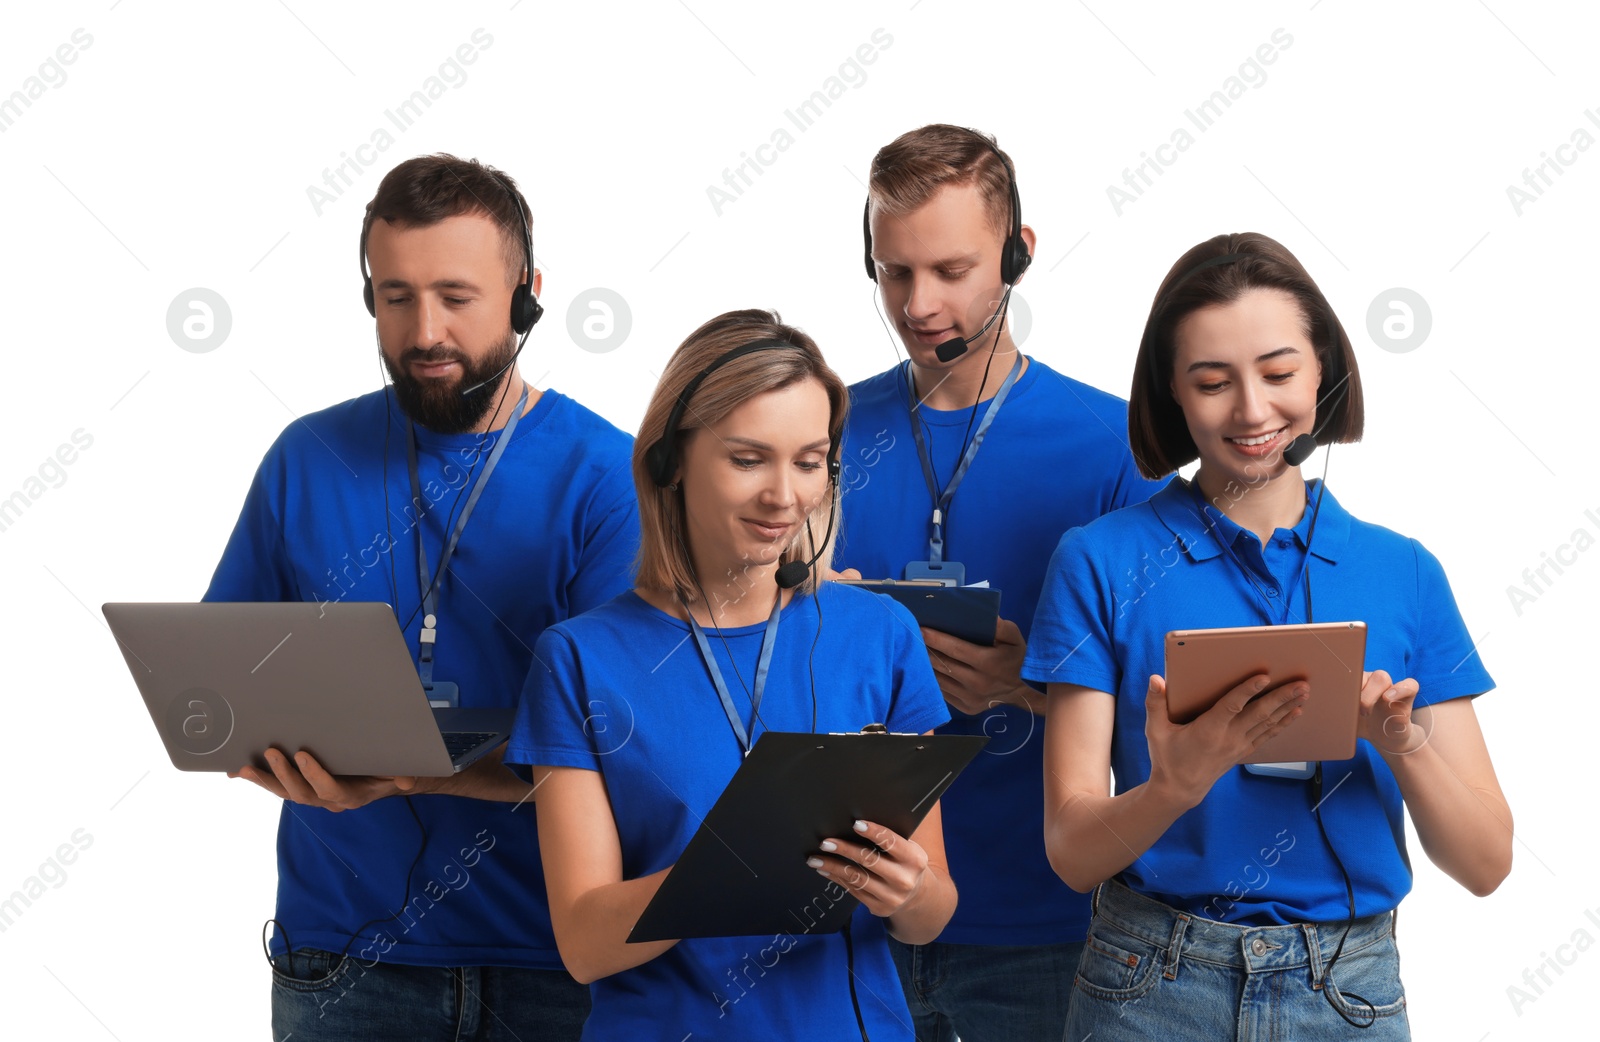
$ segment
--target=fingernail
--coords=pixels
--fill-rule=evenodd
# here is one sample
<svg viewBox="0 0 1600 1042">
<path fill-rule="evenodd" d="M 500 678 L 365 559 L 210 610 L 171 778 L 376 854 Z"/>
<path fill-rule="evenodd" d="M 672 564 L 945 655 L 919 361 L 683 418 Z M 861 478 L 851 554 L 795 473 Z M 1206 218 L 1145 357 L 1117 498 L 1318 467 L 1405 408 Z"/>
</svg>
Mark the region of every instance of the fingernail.
<svg viewBox="0 0 1600 1042">
<path fill-rule="evenodd" d="M 816 869 L 820 869 L 824 863 L 820 858 L 813 856 L 808 858 L 806 862 L 807 866 Z"/>
<path fill-rule="evenodd" d="M 861 833 L 865 833 L 868 827 L 866 821 L 856 820 L 853 825 L 854 830 Z"/>
<path fill-rule="evenodd" d="M 831 879 L 829 872 L 824 869 L 818 869 L 817 871 L 820 876 Z"/>
<path fill-rule="evenodd" d="M 837 846 L 832 840 L 824 840 L 819 845 L 821 850 L 828 852 L 833 852 L 837 850 Z"/>
<path fill-rule="evenodd" d="M 1254 689 L 1258 691 L 1262 690 L 1269 684 L 1269 679 L 1265 677 L 1258 677 L 1254 682 Z"/>
</svg>

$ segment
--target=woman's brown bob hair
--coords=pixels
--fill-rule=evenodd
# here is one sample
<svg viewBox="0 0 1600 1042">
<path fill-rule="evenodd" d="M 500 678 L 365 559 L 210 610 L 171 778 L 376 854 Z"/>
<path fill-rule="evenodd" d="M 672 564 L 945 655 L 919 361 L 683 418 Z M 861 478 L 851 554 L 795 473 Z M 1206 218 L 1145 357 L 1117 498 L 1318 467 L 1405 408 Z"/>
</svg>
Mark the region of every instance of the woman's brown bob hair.
<svg viewBox="0 0 1600 1042">
<path fill-rule="evenodd" d="M 1306 332 L 1321 367 L 1316 434 L 1319 444 L 1358 442 L 1364 425 L 1363 399 L 1357 364 L 1349 338 L 1334 311 L 1303 266 L 1285 246 L 1262 234 L 1246 232 L 1218 236 L 1191 248 L 1169 270 L 1154 299 L 1137 356 L 1129 399 L 1129 434 L 1131 451 L 1143 476 L 1157 479 L 1198 458 L 1198 451 L 1172 390 L 1176 327 L 1185 317 L 1202 308 L 1229 305 L 1251 289 L 1276 289 L 1294 297 Z"/>
<path fill-rule="evenodd" d="M 684 498 L 678 491 L 656 485 L 645 457 L 653 445 L 669 433 L 664 429 L 681 393 L 695 377 L 725 355 L 741 346 L 762 341 L 783 341 L 796 349 L 757 350 L 718 367 L 697 388 L 672 436 L 680 439 L 690 432 L 714 426 L 741 404 L 759 395 L 814 378 L 825 388 L 830 404 L 830 460 L 839 454 L 848 407 L 848 390 L 842 379 L 828 366 L 812 338 L 797 328 L 783 323 L 775 311 L 752 309 L 724 313 L 704 323 L 679 346 L 666 366 L 648 406 L 634 444 L 632 471 L 639 503 L 641 537 L 635 582 L 640 588 L 675 592 L 689 602 L 697 597 L 697 583 L 687 549 Z M 813 534 L 793 541 L 772 565 L 794 560 L 807 561 L 821 548 L 821 554 L 799 592 L 815 592 L 819 576 L 831 567 L 832 539 L 822 548 L 813 542 L 826 534 L 833 512 L 838 509 L 838 484 L 836 480 L 810 520 Z"/>
</svg>

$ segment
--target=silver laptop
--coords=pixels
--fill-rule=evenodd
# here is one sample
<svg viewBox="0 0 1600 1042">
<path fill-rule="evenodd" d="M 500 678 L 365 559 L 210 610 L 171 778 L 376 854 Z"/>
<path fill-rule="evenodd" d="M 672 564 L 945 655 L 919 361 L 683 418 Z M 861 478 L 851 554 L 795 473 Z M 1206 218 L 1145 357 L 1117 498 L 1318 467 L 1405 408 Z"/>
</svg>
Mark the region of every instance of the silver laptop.
<svg viewBox="0 0 1600 1042">
<path fill-rule="evenodd" d="M 290 754 L 306 749 L 333 775 L 447 776 L 464 768 L 505 741 L 515 714 L 511 709 L 431 708 L 391 607 L 381 602 L 220 602 L 216 603 L 106 603 L 102 609 L 175 767 L 190 771 L 234 771 L 249 763 L 266 770 L 263 752 L 271 746 Z"/>
</svg>

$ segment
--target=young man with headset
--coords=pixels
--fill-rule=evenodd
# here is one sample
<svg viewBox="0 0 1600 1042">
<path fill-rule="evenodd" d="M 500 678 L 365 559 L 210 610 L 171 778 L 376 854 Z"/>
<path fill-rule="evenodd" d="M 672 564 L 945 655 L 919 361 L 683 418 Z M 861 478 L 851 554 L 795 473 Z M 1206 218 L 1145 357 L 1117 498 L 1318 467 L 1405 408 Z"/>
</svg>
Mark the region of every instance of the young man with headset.
<svg viewBox="0 0 1600 1042">
<path fill-rule="evenodd" d="M 541 312 L 526 203 L 509 176 L 476 162 L 439 154 L 405 161 L 383 178 L 361 228 L 364 296 L 393 385 L 302 418 L 284 431 L 262 461 L 205 599 L 215 601 L 385 601 L 393 606 L 431 702 L 469 707 L 514 707 L 543 630 L 629 589 L 639 533 L 628 436 L 570 398 L 525 383 L 515 362 Z M 245 766 L 238 774 L 285 800 L 278 836 L 279 892 L 270 951 L 275 1039 L 577 1039 L 589 996 L 563 969 L 552 937 L 529 787 L 493 754 L 451 779 L 332 777 L 304 750 L 269 750 L 270 773 Z"/>
<path fill-rule="evenodd" d="M 1063 1032 L 1073 975 L 1090 917 L 1089 900 L 1060 885 L 1043 846 L 1042 753 L 1044 694 L 1020 678 L 1027 634 L 1050 556 L 1063 531 L 1148 497 L 1156 486 L 1141 479 L 1126 445 L 1126 403 L 1020 354 L 1006 322 L 1011 291 L 1031 262 L 1036 234 L 1021 222 L 1019 194 L 1010 161 L 989 136 L 965 128 L 933 124 L 903 135 L 876 153 L 864 218 L 867 273 L 881 290 L 883 310 L 910 358 L 894 368 L 853 386 L 844 464 L 844 515 L 837 562 L 871 579 L 936 577 L 960 584 L 985 582 L 1001 591 L 1001 618 L 992 647 L 931 630 L 922 631 L 952 719 L 940 732 L 989 735 L 989 745 L 943 797 L 950 870 L 963 896 L 952 920 L 933 944 L 894 946 L 919 1040 L 1057 1040 Z M 964 886 L 966 880 L 999 881 L 986 887 Z"/>
</svg>

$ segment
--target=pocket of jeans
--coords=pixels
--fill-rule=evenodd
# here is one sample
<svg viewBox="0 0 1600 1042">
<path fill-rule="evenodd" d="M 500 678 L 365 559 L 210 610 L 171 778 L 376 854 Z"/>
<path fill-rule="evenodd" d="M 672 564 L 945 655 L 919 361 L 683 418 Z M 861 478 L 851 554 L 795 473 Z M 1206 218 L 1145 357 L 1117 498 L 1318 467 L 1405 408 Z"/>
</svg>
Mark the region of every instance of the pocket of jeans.
<svg viewBox="0 0 1600 1042">
<path fill-rule="evenodd" d="M 1391 934 L 1361 950 L 1343 952 L 1328 974 L 1326 988 L 1334 1006 L 1357 1023 L 1392 1016 L 1403 1011 L 1406 1005 L 1404 990 L 1398 971 L 1398 954 Z"/>
<path fill-rule="evenodd" d="M 1162 949 L 1105 923 L 1097 922 L 1092 925 L 1084 946 L 1075 981 L 1076 988 L 1090 995 L 1107 1000 L 1125 1000 L 1142 996 L 1152 988 L 1158 979 L 1157 969 Z"/>
<path fill-rule="evenodd" d="M 300 949 L 276 957 L 272 963 L 272 973 L 274 986 L 298 993 L 314 993 L 330 989 L 346 974 L 350 958 L 317 949 Z"/>
</svg>

